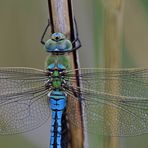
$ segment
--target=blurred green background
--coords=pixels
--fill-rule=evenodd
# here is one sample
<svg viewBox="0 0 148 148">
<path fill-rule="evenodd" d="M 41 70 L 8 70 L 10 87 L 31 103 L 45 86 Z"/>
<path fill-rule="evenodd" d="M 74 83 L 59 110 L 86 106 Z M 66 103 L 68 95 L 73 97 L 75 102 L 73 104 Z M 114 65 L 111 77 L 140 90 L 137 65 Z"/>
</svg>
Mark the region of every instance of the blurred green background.
<svg viewBox="0 0 148 148">
<path fill-rule="evenodd" d="M 14 1 L 6 0 L 0 0 L 0 66 L 23 66 L 39 68 L 43 68 L 44 65 L 45 55 L 42 45 L 40 43 L 40 38 L 44 29 L 47 24 L 48 14 L 48 9 L 47 0 L 12 0 Z M 124 0 L 123 34 L 122 35 L 123 37 L 121 53 L 122 53 L 121 58 L 122 63 L 120 67 L 148 67 L 148 48 L 148 0 Z M 83 47 L 79 50 L 81 67 L 93 67 L 98 64 L 100 67 L 104 67 L 103 62 L 104 58 L 102 53 L 103 39 L 103 30 L 105 29 L 103 23 L 103 19 L 104 17 L 102 0 L 73 0 L 74 6 L 74 10 L 77 20 L 80 37 Z M 48 148 L 49 138 L 49 121 L 44 126 L 37 129 L 26 134 L 13 136 L 4 136 L 0 137 L 0 148 Z M 120 148 L 148 148 L 148 135 L 141 136 L 124 138 L 120 138 Z M 91 135 L 89 140 L 90 148 L 102 148 L 102 137 L 99 138 L 93 135 Z"/>
</svg>

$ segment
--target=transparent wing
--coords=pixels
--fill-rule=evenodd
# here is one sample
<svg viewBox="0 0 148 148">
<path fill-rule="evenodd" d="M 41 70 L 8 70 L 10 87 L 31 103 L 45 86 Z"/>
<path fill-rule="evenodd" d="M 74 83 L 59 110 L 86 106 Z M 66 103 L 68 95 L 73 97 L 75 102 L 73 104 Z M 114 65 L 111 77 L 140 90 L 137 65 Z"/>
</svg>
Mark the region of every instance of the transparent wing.
<svg viewBox="0 0 148 148">
<path fill-rule="evenodd" d="M 148 69 L 125 69 L 121 70 L 107 69 L 97 69 L 93 68 L 91 69 L 85 68 L 81 68 L 83 69 L 77 69 L 74 71 L 69 71 L 68 74 L 68 79 L 72 82 L 77 80 L 75 79 L 79 79 L 80 80 L 80 84 L 82 88 L 89 89 L 101 92 L 118 95 L 119 94 L 123 96 L 126 96 L 148 98 Z"/>
<path fill-rule="evenodd" d="M 117 71 L 108 69 L 97 69 L 93 70 L 85 69 L 81 69 L 80 80 L 81 88 L 75 86 L 71 84 L 67 87 L 67 93 L 72 97 L 69 97 L 69 102 L 68 113 L 71 121 L 75 126 L 81 127 L 80 122 L 80 118 L 78 114 L 76 114 L 74 109 L 76 104 L 81 101 L 82 107 L 82 116 L 84 120 L 86 130 L 90 132 L 103 135 L 120 136 L 131 136 L 143 134 L 148 132 L 148 76 L 148 70 L 144 69 L 126 70 L 121 70 Z M 75 74 L 69 74 L 73 83 L 75 80 L 74 76 L 78 76 L 78 72 L 76 70 Z"/>
<path fill-rule="evenodd" d="M 24 132 L 31 130 L 40 126 L 49 118 L 49 109 L 48 105 L 47 96 L 48 90 L 46 90 L 44 84 L 46 80 L 47 82 L 47 77 L 43 71 L 35 69 L 27 68 L 0 68 L 0 134 L 3 135 L 8 134 L 12 134 Z"/>
<path fill-rule="evenodd" d="M 69 100 L 68 115 L 71 121 L 75 126 L 80 127 L 81 127 L 80 117 L 76 112 L 75 110 L 77 103 L 81 101 L 82 108 L 82 112 L 81 116 L 83 119 L 86 126 L 85 127 L 88 132 L 93 133 L 100 135 L 122 136 L 133 136 L 148 133 L 148 99 L 132 97 L 129 98 L 124 96 L 118 96 L 102 93 L 90 91 L 89 90 L 81 92 L 82 96 L 78 99 L 72 94 L 71 90 L 66 93 L 70 94 Z M 80 90 L 79 92 L 76 93 L 80 93 Z"/>
<path fill-rule="evenodd" d="M 45 74 L 45 72 L 41 70 L 30 68 L 0 68 L 0 95 L 6 95 L 16 93 L 20 93 L 26 91 L 27 91 L 41 87 L 44 87 L 45 80 L 46 82 L 48 78 L 47 77 Z"/>
</svg>

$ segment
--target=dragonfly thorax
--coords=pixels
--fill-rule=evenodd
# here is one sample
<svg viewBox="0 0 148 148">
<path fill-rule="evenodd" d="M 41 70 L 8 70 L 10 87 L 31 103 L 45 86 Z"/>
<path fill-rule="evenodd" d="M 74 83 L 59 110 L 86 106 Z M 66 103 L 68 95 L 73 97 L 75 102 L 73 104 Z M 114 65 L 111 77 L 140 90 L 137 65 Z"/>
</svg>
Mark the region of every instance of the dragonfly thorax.
<svg viewBox="0 0 148 148">
<path fill-rule="evenodd" d="M 65 84 L 66 84 L 65 77 L 65 72 L 66 74 L 65 70 L 66 70 L 65 66 L 64 66 L 61 64 L 50 64 L 48 67 L 48 73 L 49 79 L 46 86 L 50 89 L 63 89 Z"/>
</svg>

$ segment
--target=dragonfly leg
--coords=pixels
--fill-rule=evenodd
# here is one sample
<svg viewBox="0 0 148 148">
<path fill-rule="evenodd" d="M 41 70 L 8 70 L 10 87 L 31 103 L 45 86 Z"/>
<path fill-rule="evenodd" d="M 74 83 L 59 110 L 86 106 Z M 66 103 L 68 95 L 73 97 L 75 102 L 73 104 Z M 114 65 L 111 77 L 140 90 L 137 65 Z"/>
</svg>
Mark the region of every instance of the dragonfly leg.
<svg viewBox="0 0 148 148">
<path fill-rule="evenodd" d="M 47 30 L 51 24 L 49 19 L 48 18 L 48 23 L 42 35 L 40 43 L 41 42 L 44 46 L 45 44 L 44 38 L 47 31 Z"/>
<path fill-rule="evenodd" d="M 74 18 L 75 32 L 75 38 L 72 42 L 73 48 L 73 50 L 79 49 L 82 45 L 81 46 L 81 42 L 79 38 L 78 30 L 77 23 L 75 17 Z"/>
</svg>

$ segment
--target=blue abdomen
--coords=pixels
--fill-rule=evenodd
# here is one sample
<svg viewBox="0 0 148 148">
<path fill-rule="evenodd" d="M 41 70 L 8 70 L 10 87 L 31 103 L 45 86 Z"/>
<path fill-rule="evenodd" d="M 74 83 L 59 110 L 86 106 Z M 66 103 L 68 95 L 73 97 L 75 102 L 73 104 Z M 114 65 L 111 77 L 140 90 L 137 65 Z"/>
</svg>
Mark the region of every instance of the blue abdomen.
<svg viewBox="0 0 148 148">
<path fill-rule="evenodd" d="M 62 148 L 62 121 L 63 113 L 66 111 L 67 97 L 65 93 L 61 91 L 53 91 L 48 94 L 50 104 L 50 108 L 52 111 L 52 116 L 51 129 L 50 144 L 50 148 Z"/>
</svg>

